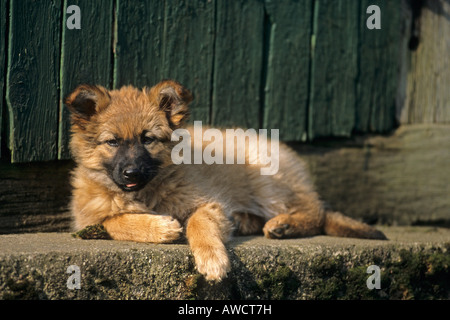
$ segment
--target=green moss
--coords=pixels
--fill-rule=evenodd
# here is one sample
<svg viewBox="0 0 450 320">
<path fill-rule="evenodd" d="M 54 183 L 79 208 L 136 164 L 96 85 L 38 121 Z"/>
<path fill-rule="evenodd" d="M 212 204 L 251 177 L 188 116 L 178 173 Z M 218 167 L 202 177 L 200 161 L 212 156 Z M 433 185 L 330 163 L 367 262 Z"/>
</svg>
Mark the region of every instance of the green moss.
<svg viewBox="0 0 450 320">
<path fill-rule="evenodd" d="M 201 274 L 195 274 L 187 277 L 184 281 L 184 295 L 185 299 L 189 300 L 193 300 L 197 299 L 198 295 L 198 291 L 201 286 L 201 284 L 203 277 Z"/>
<path fill-rule="evenodd" d="M 316 299 L 440 299 L 450 299 L 450 274 L 449 270 L 450 256 L 446 250 L 438 250 L 430 252 L 407 250 L 400 250 L 398 259 L 392 258 L 383 261 L 382 257 L 378 256 L 372 257 L 375 265 L 379 265 L 381 272 L 381 289 L 368 289 L 366 283 L 370 274 L 366 274 L 368 265 L 357 266 L 355 258 L 354 266 L 340 257 L 318 257 L 312 264 L 311 269 L 317 277 L 317 282 L 314 287 L 312 296 Z"/>
<path fill-rule="evenodd" d="M 35 300 L 39 299 L 38 291 L 36 291 L 34 282 L 29 279 L 24 279 L 14 280 L 10 279 L 6 281 L 6 286 L 8 289 L 3 294 L 2 299 L 7 300 Z"/>
<path fill-rule="evenodd" d="M 387 267 L 387 271 L 389 291 L 390 298 L 397 299 L 450 299 L 450 255 L 446 252 L 439 250 L 432 252 L 413 252 L 409 250 L 401 250 L 399 260 L 391 263 Z"/>
<path fill-rule="evenodd" d="M 81 239 L 111 239 L 105 228 L 100 224 L 96 224 L 98 225 L 94 225 L 88 226 L 81 230 L 77 232 L 72 234 L 73 237 Z"/>
<path fill-rule="evenodd" d="M 284 265 L 280 265 L 275 271 L 263 274 L 261 280 L 257 281 L 260 290 L 266 295 L 268 299 L 288 299 L 290 295 L 296 293 L 300 285 L 300 282 L 290 268 Z"/>
<path fill-rule="evenodd" d="M 291 266 L 285 264 L 275 265 L 269 269 L 256 267 L 242 280 L 242 275 L 232 274 L 220 283 L 209 284 L 200 274 L 191 275 L 185 279 L 182 294 L 185 299 L 202 299 L 212 292 L 224 292 L 225 296 L 231 296 L 237 299 L 241 299 L 250 297 L 245 293 L 252 292 L 251 297 L 278 300 L 282 299 L 303 298 L 325 300 L 354 300 L 407 299 L 450 299 L 450 281 L 449 274 L 450 256 L 445 249 L 428 250 L 411 249 L 398 251 L 392 255 L 387 256 L 385 251 L 376 251 L 360 255 L 337 255 L 333 256 L 321 255 L 315 256 L 305 268 L 307 273 L 294 272 Z M 380 267 L 381 275 L 381 289 L 369 289 L 366 282 L 371 275 L 366 269 L 371 265 L 376 265 Z"/>
<path fill-rule="evenodd" d="M 343 290 L 345 290 L 345 284 L 342 276 L 344 267 L 343 260 L 340 256 L 332 257 L 322 256 L 318 256 L 312 263 L 310 267 L 312 272 L 317 275 L 318 283 L 314 286 L 313 295 L 316 299 L 327 300 L 331 299 L 335 299 L 342 295 Z"/>
</svg>

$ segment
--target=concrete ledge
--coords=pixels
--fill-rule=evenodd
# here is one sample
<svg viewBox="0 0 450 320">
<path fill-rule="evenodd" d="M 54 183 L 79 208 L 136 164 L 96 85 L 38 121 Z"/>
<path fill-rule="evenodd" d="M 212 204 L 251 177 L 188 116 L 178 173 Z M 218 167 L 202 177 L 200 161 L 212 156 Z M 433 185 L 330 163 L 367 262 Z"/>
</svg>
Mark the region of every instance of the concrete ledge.
<svg viewBox="0 0 450 320">
<path fill-rule="evenodd" d="M 426 227 L 386 227 L 380 229 L 389 237 L 390 241 L 374 241 L 320 236 L 304 239 L 282 240 L 271 240 L 260 237 L 239 237 L 230 242 L 228 246 L 233 269 L 228 278 L 220 283 L 208 283 L 196 272 L 192 256 L 186 244 L 159 245 L 105 240 L 82 240 L 73 238 L 70 233 L 47 233 L 0 235 L 0 297 L 4 299 L 450 299 L 450 229 Z M 366 272 L 369 265 L 380 266 L 380 289 L 368 289 L 367 280 L 371 275 Z M 78 266 L 80 271 L 80 289 L 68 289 L 67 284 L 70 275 L 67 270 L 70 265 Z"/>
</svg>

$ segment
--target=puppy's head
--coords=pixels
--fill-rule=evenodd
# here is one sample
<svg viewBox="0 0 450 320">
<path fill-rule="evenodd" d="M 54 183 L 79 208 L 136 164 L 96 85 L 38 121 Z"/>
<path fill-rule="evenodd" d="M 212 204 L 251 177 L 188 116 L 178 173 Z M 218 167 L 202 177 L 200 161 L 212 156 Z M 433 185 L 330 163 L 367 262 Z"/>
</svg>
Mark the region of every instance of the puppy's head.
<svg viewBox="0 0 450 320">
<path fill-rule="evenodd" d="M 160 83 L 153 87 L 140 90 L 130 86 L 117 90 L 109 91 L 100 86 L 80 85 L 64 101 L 71 113 L 72 131 L 70 146 L 73 157 L 78 164 L 92 171 L 106 186 L 112 182 L 124 191 L 137 191 L 141 189 L 157 174 L 158 170 L 172 163 L 170 155 L 173 144 L 171 137 L 173 130 L 180 127 L 188 115 L 188 105 L 192 100 L 192 94 L 177 82 L 168 80 Z"/>
</svg>

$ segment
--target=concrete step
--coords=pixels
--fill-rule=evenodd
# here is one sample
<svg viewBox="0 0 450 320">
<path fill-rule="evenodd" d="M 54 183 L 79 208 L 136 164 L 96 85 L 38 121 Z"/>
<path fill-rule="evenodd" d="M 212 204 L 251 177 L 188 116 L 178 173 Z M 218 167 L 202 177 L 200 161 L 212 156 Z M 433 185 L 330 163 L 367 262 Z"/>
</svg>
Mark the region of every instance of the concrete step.
<svg viewBox="0 0 450 320">
<path fill-rule="evenodd" d="M 186 244 L 159 245 L 105 240 L 83 240 L 74 238 L 70 233 L 43 233 L 0 235 L 0 298 L 5 299 L 450 299 L 450 230 L 445 228 L 423 227 L 379 227 L 389 237 L 388 241 L 353 239 L 322 236 L 303 239 L 271 240 L 260 237 L 237 237 L 228 244 L 233 269 L 226 279 L 219 283 L 206 282 L 196 271 L 193 258 Z"/>
</svg>

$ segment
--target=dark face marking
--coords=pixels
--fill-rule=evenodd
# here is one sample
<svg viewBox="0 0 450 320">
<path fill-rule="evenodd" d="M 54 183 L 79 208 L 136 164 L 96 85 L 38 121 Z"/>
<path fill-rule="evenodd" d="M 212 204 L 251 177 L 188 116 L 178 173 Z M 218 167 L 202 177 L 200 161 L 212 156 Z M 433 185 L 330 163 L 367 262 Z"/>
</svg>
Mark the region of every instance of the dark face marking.
<svg viewBox="0 0 450 320">
<path fill-rule="evenodd" d="M 160 161 L 152 157 L 144 146 L 150 142 L 147 140 L 141 137 L 128 140 L 113 139 L 106 141 L 107 144 L 116 149 L 116 153 L 112 159 L 104 164 L 111 179 L 124 191 L 130 192 L 141 190 L 150 181 L 155 177 L 158 171 L 158 168 L 161 163 Z"/>
</svg>

